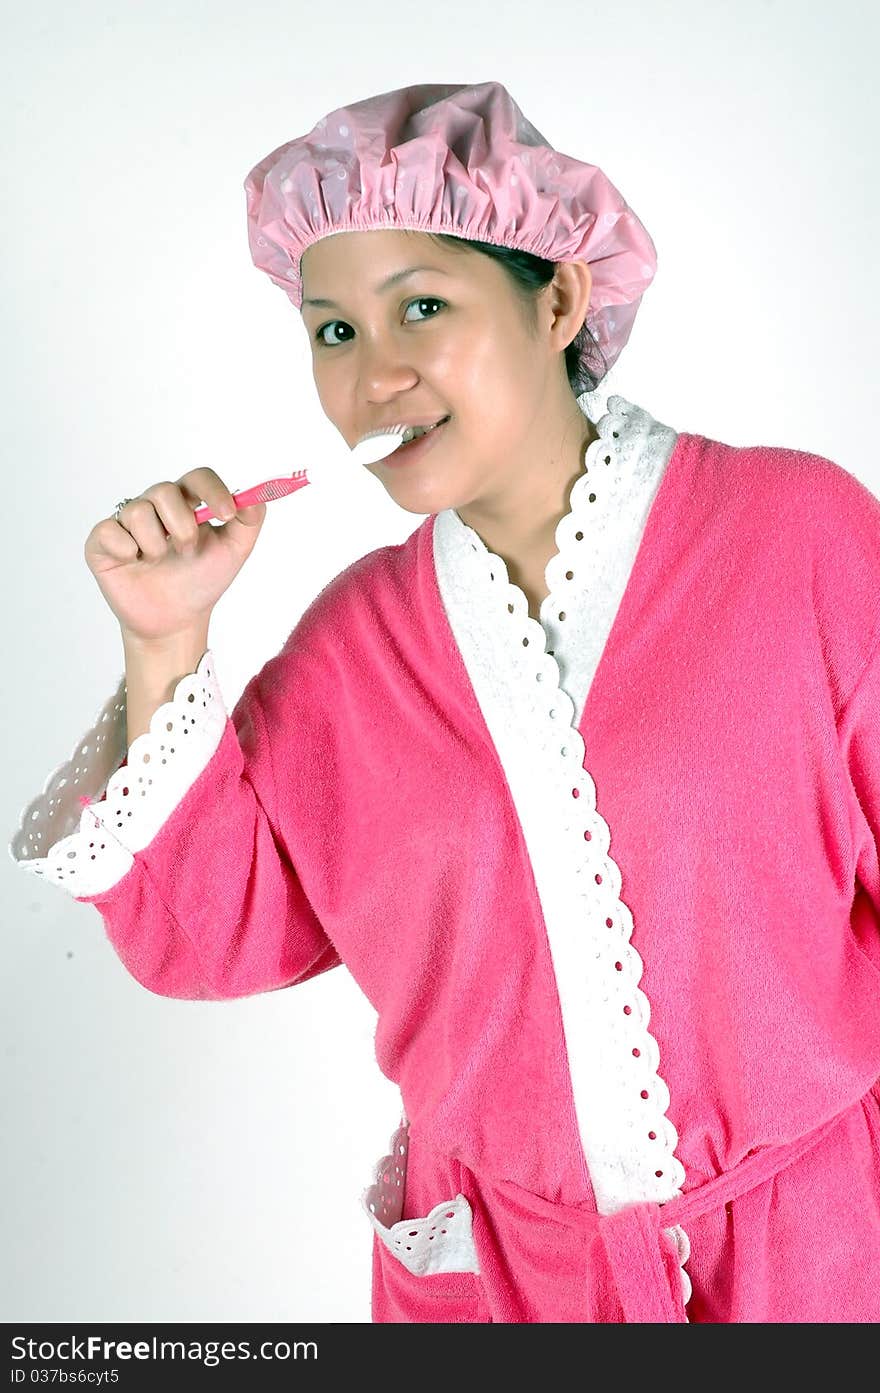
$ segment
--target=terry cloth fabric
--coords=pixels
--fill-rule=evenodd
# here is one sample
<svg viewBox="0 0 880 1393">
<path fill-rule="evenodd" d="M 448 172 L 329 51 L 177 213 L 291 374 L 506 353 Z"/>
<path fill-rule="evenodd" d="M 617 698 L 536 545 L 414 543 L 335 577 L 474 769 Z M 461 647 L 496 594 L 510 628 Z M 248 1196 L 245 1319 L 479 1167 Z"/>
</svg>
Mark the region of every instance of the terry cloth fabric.
<svg viewBox="0 0 880 1393">
<path fill-rule="evenodd" d="M 539 623 L 503 565 L 452 509 L 426 518 L 404 543 L 372 551 L 330 581 L 228 714 L 210 650 L 125 755 L 123 681 L 88 735 L 24 814 L 9 854 L 97 910 L 122 965 L 149 990 L 175 998 L 220 1000 L 293 986 L 344 962 L 377 1011 L 376 1061 L 401 1090 L 403 1117 L 361 1198 L 373 1235 L 374 1321 L 677 1322 L 877 1321 L 880 1302 L 880 502 L 844 468 L 823 457 L 781 447 L 731 446 L 695 433 L 677 433 L 622 397 L 610 397 L 558 531 Z"/>
</svg>

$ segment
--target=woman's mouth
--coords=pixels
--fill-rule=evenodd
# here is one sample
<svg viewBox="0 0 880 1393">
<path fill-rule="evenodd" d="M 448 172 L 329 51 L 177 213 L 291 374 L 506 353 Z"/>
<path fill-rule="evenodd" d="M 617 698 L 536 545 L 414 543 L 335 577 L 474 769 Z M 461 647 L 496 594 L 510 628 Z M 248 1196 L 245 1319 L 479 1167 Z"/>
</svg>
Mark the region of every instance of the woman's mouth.
<svg viewBox="0 0 880 1393">
<path fill-rule="evenodd" d="M 433 426 L 426 428 L 417 428 L 409 427 L 403 436 L 403 443 L 381 461 L 381 463 L 392 465 L 396 463 L 410 462 L 424 453 L 437 438 L 452 417 L 446 416 Z"/>
</svg>

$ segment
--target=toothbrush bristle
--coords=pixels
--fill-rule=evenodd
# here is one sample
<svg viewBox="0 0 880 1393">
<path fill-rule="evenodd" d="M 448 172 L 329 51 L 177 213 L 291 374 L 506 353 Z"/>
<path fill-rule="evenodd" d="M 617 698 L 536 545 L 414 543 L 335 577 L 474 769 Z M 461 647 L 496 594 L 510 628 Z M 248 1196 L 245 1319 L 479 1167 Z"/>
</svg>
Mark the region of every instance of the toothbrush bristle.
<svg viewBox="0 0 880 1393">
<path fill-rule="evenodd" d="M 361 441 L 380 436 L 403 434 L 406 429 L 405 425 L 395 425 L 370 431 L 361 437 Z"/>
</svg>

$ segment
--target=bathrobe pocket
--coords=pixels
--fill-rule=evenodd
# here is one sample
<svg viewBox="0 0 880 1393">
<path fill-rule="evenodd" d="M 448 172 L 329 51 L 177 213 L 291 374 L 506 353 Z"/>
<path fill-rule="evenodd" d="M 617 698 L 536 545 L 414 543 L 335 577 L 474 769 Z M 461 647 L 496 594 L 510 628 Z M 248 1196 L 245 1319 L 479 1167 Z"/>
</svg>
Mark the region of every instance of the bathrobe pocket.
<svg viewBox="0 0 880 1393">
<path fill-rule="evenodd" d="M 473 1237 L 471 1205 L 455 1184 L 461 1170 L 454 1158 L 441 1158 L 443 1174 L 451 1176 L 448 1197 L 442 1193 L 444 1179 L 435 1179 L 429 1168 L 418 1187 L 409 1182 L 409 1125 L 404 1119 L 391 1137 L 390 1150 L 375 1166 L 373 1183 L 362 1193 L 361 1202 L 375 1233 L 373 1260 L 373 1321 L 403 1321 L 434 1322 L 490 1320 L 479 1275 L 479 1261 Z M 425 1191 L 437 1193 L 437 1202 L 429 1206 L 424 1198 Z"/>
</svg>

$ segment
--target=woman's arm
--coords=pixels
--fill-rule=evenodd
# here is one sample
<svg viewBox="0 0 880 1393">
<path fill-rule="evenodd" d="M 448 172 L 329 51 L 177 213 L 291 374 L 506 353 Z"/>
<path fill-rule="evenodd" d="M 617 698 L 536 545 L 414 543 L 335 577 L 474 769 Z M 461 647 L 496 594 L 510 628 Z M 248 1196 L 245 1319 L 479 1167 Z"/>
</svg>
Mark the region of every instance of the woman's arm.
<svg viewBox="0 0 880 1393">
<path fill-rule="evenodd" d="M 190 647 L 147 660 L 127 652 L 128 708 L 137 733 L 127 742 L 122 684 L 72 756 L 25 812 L 8 850 L 17 863 L 99 909 L 111 944 L 127 970 L 151 992 L 186 999 L 235 998 L 292 986 L 341 963 L 312 908 L 279 831 L 269 721 L 260 696 L 259 675 L 251 680 L 229 717 L 209 650 L 194 664 L 201 636 Z"/>
</svg>

